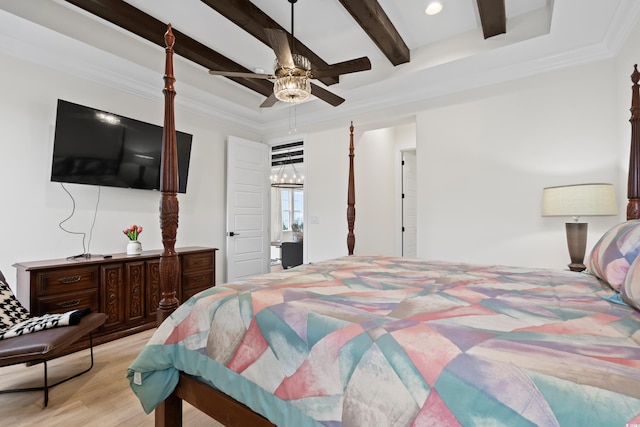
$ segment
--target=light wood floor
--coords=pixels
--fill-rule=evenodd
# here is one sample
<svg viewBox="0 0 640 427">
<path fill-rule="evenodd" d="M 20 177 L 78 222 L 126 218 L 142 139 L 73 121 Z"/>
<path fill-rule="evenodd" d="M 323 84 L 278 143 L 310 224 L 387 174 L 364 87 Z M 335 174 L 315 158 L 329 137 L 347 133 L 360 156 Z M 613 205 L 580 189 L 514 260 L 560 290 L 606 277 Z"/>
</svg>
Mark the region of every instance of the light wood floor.
<svg viewBox="0 0 640 427">
<path fill-rule="evenodd" d="M 43 408 L 43 391 L 0 394 L 0 425 L 8 427 L 41 425 L 51 427 L 98 426 L 103 427 L 114 426 L 154 426 L 154 414 L 146 415 L 137 399 L 129 387 L 128 381 L 125 377 L 127 368 L 155 330 L 150 330 L 115 341 L 94 347 L 94 366 L 92 370 L 79 377 L 58 386 L 50 390 L 48 408 Z M 27 367 L 23 365 L 0 368 L 0 389 L 41 386 L 42 382 L 43 369 L 40 365 Z M 55 360 L 48 363 L 50 383 L 82 370 L 90 365 L 89 350 L 85 350 Z M 222 426 L 196 409 L 185 403 L 184 408 L 183 424 L 188 427 L 209 426 Z"/>
</svg>

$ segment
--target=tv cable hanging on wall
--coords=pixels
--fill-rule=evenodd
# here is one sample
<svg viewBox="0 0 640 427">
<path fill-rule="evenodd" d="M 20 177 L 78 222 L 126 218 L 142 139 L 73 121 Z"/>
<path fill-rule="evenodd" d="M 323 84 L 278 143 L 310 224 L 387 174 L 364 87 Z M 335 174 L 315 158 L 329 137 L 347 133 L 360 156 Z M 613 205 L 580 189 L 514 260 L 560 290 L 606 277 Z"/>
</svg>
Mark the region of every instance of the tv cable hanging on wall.
<svg viewBox="0 0 640 427">
<path fill-rule="evenodd" d="M 77 235 L 82 235 L 82 244 L 83 252 L 80 254 L 67 257 L 68 260 L 83 258 L 88 259 L 92 257 L 102 257 L 102 255 L 92 254 L 90 252 L 90 246 L 92 235 L 96 220 L 100 198 L 101 187 L 98 185 L 98 193 L 92 222 L 89 233 L 89 238 L 85 245 L 85 241 L 87 236 L 86 232 L 80 231 L 72 231 L 65 228 L 63 224 L 72 218 L 75 213 L 76 207 L 76 203 L 73 196 L 65 186 L 63 183 L 60 183 L 61 186 L 71 199 L 72 203 L 72 211 L 70 215 L 59 223 L 59 228 L 67 233 Z"/>
</svg>

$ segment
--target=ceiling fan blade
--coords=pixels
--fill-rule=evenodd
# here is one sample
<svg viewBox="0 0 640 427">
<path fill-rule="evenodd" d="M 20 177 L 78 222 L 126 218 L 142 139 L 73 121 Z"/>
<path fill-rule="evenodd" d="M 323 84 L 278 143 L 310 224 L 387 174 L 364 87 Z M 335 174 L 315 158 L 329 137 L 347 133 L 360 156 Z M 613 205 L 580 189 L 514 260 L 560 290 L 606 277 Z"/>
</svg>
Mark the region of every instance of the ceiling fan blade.
<svg viewBox="0 0 640 427">
<path fill-rule="evenodd" d="M 312 69 L 311 73 L 313 78 L 331 77 L 351 73 L 369 70 L 371 69 L 371 63 L 368 57 L 362 57 L 355 59 L 346 61 L 330 65 L 326 68 Z"/>
<path fill-rule="evenodd" d="M 321 99 L 335 107 L 339 105 L 345 101 L 344 99 L 321 87 L 311 82 L 311 94 Z"/>
<path fill-rule="evenodd" d="M 265 108 L 272 107 L 278 100 L 275 95 L 276 94 L 271 93 L 260 106 L 260 108 Z"/>
<path fill-rule="evenodd" d="M 228 77 L 254 78 L 263 79 L 272 79 L 276 77 L 268 74 L 261 74 L 246 72 L 221 71 L 216 70 L 209 70 L 209 74 L 214 75 L 218 75 Z"/>
<path fill-rule="evenodd" d="M 265 28 L 265 32 L 270 45 L 274 51 L 279 64 L 286 68 L 294 68 L 295 66 L 289 45 L 288 36 L 286 32 L 277 29 Z"/>
</svg>

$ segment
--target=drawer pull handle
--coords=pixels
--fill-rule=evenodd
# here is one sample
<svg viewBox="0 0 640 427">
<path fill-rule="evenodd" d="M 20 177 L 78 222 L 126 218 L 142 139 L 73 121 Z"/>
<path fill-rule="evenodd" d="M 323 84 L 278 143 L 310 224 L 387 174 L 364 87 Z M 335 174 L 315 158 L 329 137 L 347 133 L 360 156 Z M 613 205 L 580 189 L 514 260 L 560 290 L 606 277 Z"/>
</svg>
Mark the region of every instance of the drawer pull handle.
<svg viewBox="0 0 640 427">
<path fill-rule="evenodd" d="M 193 263 L 193 264 L 198 265 L 202 264 L 205 261 L 201 259 L 196 259 L 198 260 L 194 260 Z"/>
<path fill-rule="evenodd" d="M 81 280 L 81 276 L 79 275 L 75 276 L 73 276 L 61 278 L 58 281 L 63 284 L 69 284 L 78 282 Z"/>
<path fill-rule="evenodd" d="M 195 278 L 194 279 L 195 282 L 200 282 L 204 280 L 206 276 L 202 275 L 204 276 L 199 276 Z"/>
<path fill-rule="evenodd" d="M 71 301 L 62 302 L 57 305 L 62 308 L 67 308 L 76 306 L 80 304 L 80 300 L 73 300 Z"/>
</svg>

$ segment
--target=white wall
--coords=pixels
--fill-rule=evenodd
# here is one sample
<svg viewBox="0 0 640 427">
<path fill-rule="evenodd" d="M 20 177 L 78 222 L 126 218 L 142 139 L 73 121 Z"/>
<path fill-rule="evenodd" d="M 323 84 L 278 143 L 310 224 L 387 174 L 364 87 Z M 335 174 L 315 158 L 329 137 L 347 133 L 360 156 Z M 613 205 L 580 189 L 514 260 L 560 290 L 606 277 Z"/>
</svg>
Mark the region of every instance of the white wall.
<svg viewBox="0 0 640 427">
<path fill-rule="evenodd" d="M 346 222 L 349 140 L 348 121 L 343 128 L 308 134 L 305 140 L 305 199 L 307 220 L 305 224 L 305 248 L 308 262 L 324 260 L 347 254 L 346 236 L 348 231 Z M 358 214 L 356 201 L 356 217 Z"/>
<path fill-rule="evenodd" d="M 564 224 L 567 218 L 543 218 L 540 213 L 542 189 L 547 186 L 591 182 L 610 182 L 615 185 L 620 207 L 618 217 L 583 218 L 589 225 L 587 253 L 607 228 L 624 219 L 626 177 L 625 152 L 628 148 L 628 136 L 621 136 L 621 124 L 628 126 L 629 95 L 618 96 L 620 83 L 629 77 L 616 71 L 615 60 L 607 60 L 440 99 L 416 115 L 416 129 L 418 164 L 418 257 L 433 259 L 539 267 L 565 268 L 569 261 Z M 308 216 L 319 218 L 319 224 L 308 224 L 309 262 L 346 254 L 346 190 L 348 158 L 348 122 L 344 128 L 308 134 L 309 165 L 307 186 Z M 385 141 L 400 139 L 398 127 L 358 134 L 356 122 L 356 253 L 392 253 L 387 230 L 376 228 L 391 221 L 388 210 L 397 191 L 389 187 L 386 179 L 393 179 L 390 150 Z M 374 156 L 368 149 L 374 147 L 378 150 Z"/>
<path fill-rule="evenodd" d="M 356 239 L 354 253 L 358 255 L 390 255 L 398 253 L 396 240 L 399 233 L 398 207 L 400 194 L 398 179 L 400 172 L 400 150 L 415 147 L 415 124 L 409 124 L 361 132 L 357 131 L 357 123 L 354 123 L 354 155 L 356 218 L 354 232 Z M 343 128 L 308 134 L 305 141 L 305 194 L 307 221 L 305 225 L 305 244 L 307 252 L 307 261 L 313 262 L 347 254 L 346 240 L 348 229 L 346 216 L 347 210 L 347 192 L 349 155 L 349 122 Z"/>
<path fill-rule="evenodd" d="M 402 255 L 402 198 L 402 151 L 416 148 L 415 122 L 381 129 L 364 131 L 357 139 L 355 146 L 356 206 L 357 211 L 355 228 L 356 242 L 354 253 L 358 255 Z M 361 175 L 367 179 L 360 179 Z"/>
<path fill-rule="evenodd" d="M 354 164 L 356 203 L 356 219 L 354 233 L 356 237 L 355 254 L 369 255 L 374 254 L 387 255 L 394 254 L 396 225 L 395 216 L 396 194 L 395 179 L 397 158 L 395 154 L 395 131 L 393 127 L 364 132 L 355 144 L 354 156 Z M 376 207 L 368 209 L 359 209 L 360 206 Z M 345 211 L 345 225 L 346 223 L 346 209 Z"/>
<path fill-rule="evenodd" d="M 619 180 L 620 147 L 618 143 L 617 124 L 627 118 L 615 114 L 617 78 L 612 61 L 605 61 L 530 78 L 465 94 L 465 99 L 446 99 L 440 105 L 420 113 L 417 120 L 418 201 L 418 253 L 420 257 L 469 262 L 564 268 L 569 261 L 564 226 L 565 218 L 541 218 L 541 190 L 546 186 L 594 182 L 614 182 L 619 197 L 623 197 L 623 184 Z M 602 233 L 621 219 L 613 217 L 584 219 L 590 224 L 587 246 L 589 250 Z"/>
<path fill-rule="evenodd" d="M 621 135 L 621 124 L 628 126 L 629 95 L 619 96 L 618 86 L 629 77 L 617 72 L 614 60 L 607 60 L 440 99 L 416 115 L 415 133 L 418 164 L 418 257 L 431 259 L 540 267 L 565 268 L 569 261 L 564 224 L 569 218 L 542 218 L 541 213 L 541 190 L 547 186 L 591 182 L 610 182 L 615 184 L 621 211 L 617 217 L 583 218 L 589 225 L 587 253 L 604 231 L 624 218 L 626 167 L 628 137 Z M 306 192 L 309 216 L 320 218 L 320 224 L 309 224 L 308 236 L 309 262 L 346 254 L 346 190 L 348 159 L 348 122 L 344 127 L 308 135 L 309 165 Z M 394 198 L 398 191 L 389 183 L 394 179 L 393 146 L 389 141 L 400 141 L 404 133 L 413 135 L 411 126 L 359 132 L 356 122 L 356 253 L 393 253 L 393 235 L 386 226 L 393 221 Z"/>
<path fill-rule="evenodd" d="M 0 248 L 0 269 L 15 286 L 15 269 L 11 267 L 14 262 L 60 258 L 83 253 L 82 238 L 64 233 L 57 225 L 72 213 L 72 201 L 59 184 L 50 182 L 51 161 L 57 102 L 59 98 L 159 125 L 163 123 L 162 74 L 158 74 L 158 98 L 146 99 L 8 57 L 0 57 L 4 81 L 0 112 L 3 136 L 0 145 L 0 156 L 3 160 L 3 178 L 0 188 L 3 203 L 0 212 L 0 221 L 4 226 Z M 177 247 L 200 245 L 220 248 L 217 266 L 217 281 L 224 278 L 225 216 L 224 196 L 225 180 L 225 140 L 228 134 L 259 140 L 260 136 L 220 124 L 208 118 L 186 112 L 177 107 L 175 121 L 178 130 L 194 134 L 187 194 L 179 194 L 180 212 Z M 159 225 L 160 192 L 102 187 L 98 210 L 89 252 L 96 254 L 124 252 L 127 240 L 121 230 L 135 223 L 145 228 L 140 238 L 144 249 L 162 249 Z M 69 184 L 68 188 L 76 200 L 76 212 L 65 226 L 71 230 L 90 232 L 99 187 Z M 180 95 L 180 75 L 176 83 L 177 105 Z"/>
</svg>

